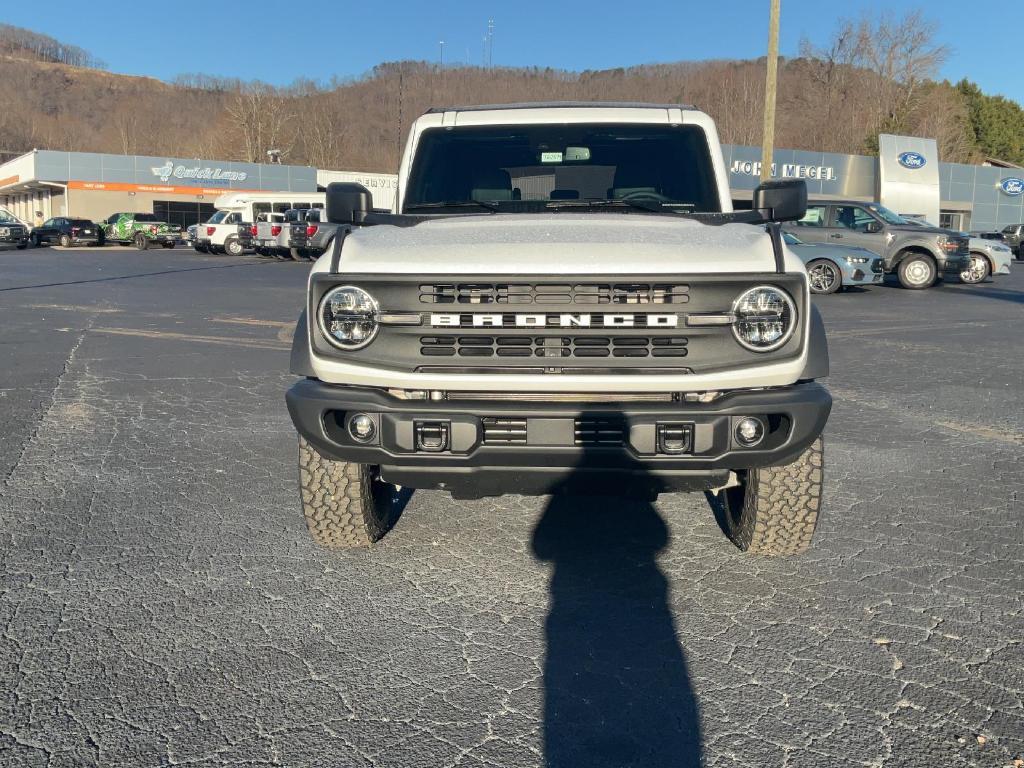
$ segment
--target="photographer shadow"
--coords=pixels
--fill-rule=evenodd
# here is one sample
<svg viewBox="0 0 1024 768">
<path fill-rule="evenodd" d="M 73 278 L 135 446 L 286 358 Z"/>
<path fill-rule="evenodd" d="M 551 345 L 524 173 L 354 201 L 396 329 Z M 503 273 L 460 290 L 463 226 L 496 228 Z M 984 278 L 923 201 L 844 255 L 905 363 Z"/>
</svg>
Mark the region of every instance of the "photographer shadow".
<svg viewBox="0 0 1024 768">
<path fill-rule="evenodd" d="M 536 558 L 552 563 L 550 611 L 546 621 L 544 748 L 546 764 L 552 768 L 575 766 L 630 766 L 686 768 L 701 765 L 701 738 L 698 708 L 668 602 L 669 586 L 655 559 L 669 541 L 667 526 L 650 502 L 632 498 L 557 495 L 553 496 L 533 534 L 532 547 Z"/>
</svg>

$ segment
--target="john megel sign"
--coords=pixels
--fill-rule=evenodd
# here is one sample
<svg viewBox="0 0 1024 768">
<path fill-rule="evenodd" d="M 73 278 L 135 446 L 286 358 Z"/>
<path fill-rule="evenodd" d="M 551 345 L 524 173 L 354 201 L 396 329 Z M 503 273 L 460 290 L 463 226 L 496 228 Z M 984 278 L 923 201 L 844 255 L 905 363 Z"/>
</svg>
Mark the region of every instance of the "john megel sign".
<svg viewBox="0 0 1024 768">
<path fill-rule="evenodd" d="M 219 167 L 201 166 L 187 166 L 183 164 L 175 164 L 169 159 L 164 165 L 151 168 L 153 175 L 159 178 L 161 182 L 167 182 L 172 177 L 179 179 L 190 179 L 220 181 L 244 181 L 248 176 L 247 172 L 223 170 Z"/>
<path fill-rule="evenodd" d="M 784 163 L 781 167 L 781 178 L 786 178 L 826 180 L 836 180 L 837 176 L 835 169 L 830 166 L 821 166 Z M 733 160 L 729 173 L 750 176 L 760 176 L 762 162 L 754 161 Z M 771 173 L 772 178 L 779 178 L 779 164 L 772 162 Z"/>
</svg>

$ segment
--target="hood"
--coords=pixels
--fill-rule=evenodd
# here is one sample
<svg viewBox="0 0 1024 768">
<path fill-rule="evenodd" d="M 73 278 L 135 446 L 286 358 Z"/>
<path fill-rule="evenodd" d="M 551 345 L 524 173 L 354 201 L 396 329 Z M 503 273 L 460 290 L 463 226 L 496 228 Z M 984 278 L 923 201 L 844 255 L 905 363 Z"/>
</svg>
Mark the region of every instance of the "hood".
<svg viewBox="0 0 1024 768">
<path fill-rule="evenodd" d="M 967 235 L 961 232 L 943 228 L 930 226 L 911 225 L 889 225 L 887 229 L 896 231 L 932 235 L 945 235 L 949 237 L 953 237 L 967 239 Z"/>
<path fill-rule="evenodd" d="M 657 274 L 754 272 L 773 272 L 775 267 L 772 243 L 762 227 L 745 224 L 707 225 L 691 219 L 633 213 L 552 213 L 544 214 L 487 214 L 432 219 L 410 227 L 379 225 L 356 230 L 345 241 L 339 271 L 403 274 Z M 802 261 L 787 255 L 787 270 L 802 270 Z"/>
</svg>

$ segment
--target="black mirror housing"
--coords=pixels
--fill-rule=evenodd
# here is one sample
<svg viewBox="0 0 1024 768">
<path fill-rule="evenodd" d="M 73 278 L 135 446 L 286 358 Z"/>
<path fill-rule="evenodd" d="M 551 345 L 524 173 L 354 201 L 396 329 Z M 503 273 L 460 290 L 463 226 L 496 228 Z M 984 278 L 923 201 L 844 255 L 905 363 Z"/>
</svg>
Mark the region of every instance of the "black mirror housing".
<svg viewBox="0 0 1024 768">
<path fill-rule="evenodd" d="M 365 218 L 372 210 L 372 195 L 363 185 L 349 182 L 333 182 L 327 185 L 326 196 L 326 210 L 327 222 L 338 224 L 362 224 Z"/>
<path fill-rule="evenodd" d="M 760 212 L 764 217 L 766 221 L 778 222 L 799 220 L 805 216 L 807 208 L 807 188 L 806 183 L 803 179 L 764 182 L 755 189 L 753 195 L 752 208 Z"/>
</svg>

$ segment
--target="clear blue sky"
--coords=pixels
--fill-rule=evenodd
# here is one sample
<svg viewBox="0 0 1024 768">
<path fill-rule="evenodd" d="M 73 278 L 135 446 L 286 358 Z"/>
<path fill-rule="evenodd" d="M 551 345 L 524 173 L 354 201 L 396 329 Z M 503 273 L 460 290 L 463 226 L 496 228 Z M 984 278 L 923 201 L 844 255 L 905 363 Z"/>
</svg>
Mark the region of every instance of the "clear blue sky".
<svg viewBox="0 0 1024 768">
<path fill-rule="evenodd" d="M 646 63 L 712 58 L 751 58 L 765 53 L 768 0 L 631 0 L 518 0 L 426 0 L 282 2 L 247 1 L 214 3 L 185 0 L 166 2 L 112 2 L 108 0 L 52 0 L 43 6 L 9 0 L 0 11 L 0 20 L 39 31 L 90 50 L 114 71 L 168 79 L 179 73 L 192 71 L 285 84 L 301 76 L 325 81 L 333 75 L 358 76 L 380 62 L 404 59 L 439 59 L 439 40 L 445 40 L 445 60 L 480 63 L 488 18 L 495 19 L 494 65 L 545 66 L 575 70 L 608 68 Z M 941 75 L 954 81 L 967 76 L 988 91 L 1024 101 L 1024 0 L 952 0 L 867 2 L 863 0 L 782 0 L 781 49 L 783 55 L 796 55 L 801 36 L 824 43 L 834 28 L 836 14 L 852 16 L 886 7 L 896 14 L 919 7 L 939 24 L 939 37 L 954 50 Z M 284 10 L 288 33 L 275 19 Z"/>
</svg>

